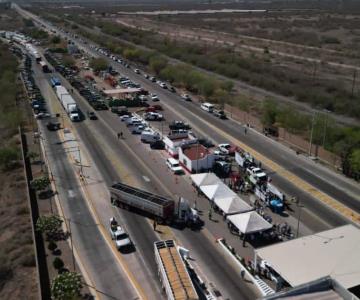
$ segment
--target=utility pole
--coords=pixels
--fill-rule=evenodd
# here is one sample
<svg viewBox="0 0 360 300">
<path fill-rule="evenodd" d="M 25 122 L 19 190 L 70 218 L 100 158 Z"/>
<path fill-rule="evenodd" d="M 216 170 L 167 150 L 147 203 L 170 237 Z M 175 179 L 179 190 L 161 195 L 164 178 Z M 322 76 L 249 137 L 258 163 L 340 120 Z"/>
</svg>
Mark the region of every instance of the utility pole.
<svg viewBox="0 0 360 300">
<path fill-rule="evenodd" d="M 312 147 L 313 133 L 314 129 L 315 117 L 315 113 L 316 115 L 315 110 L 313 113 L 312 122 L 310 136 L 309 154 L 310 157 L 311 155 Z"/>
<path fill-rule="evenodd" d="M 325 147 L 326 131 L 327 131 L 328 115 L 329 111 L 326 110 L 325 112 L 324 127 L 323 139 L 323 143 L 322 144 L 323 148 Z"/>
<path fill-rule="evenodd" d="M 354 92 L 356 80 L 357 74 L 357 70 L 355 69 L 353 74 L 352 89 L 351 95 L 354 96 Z"/>
</svg>

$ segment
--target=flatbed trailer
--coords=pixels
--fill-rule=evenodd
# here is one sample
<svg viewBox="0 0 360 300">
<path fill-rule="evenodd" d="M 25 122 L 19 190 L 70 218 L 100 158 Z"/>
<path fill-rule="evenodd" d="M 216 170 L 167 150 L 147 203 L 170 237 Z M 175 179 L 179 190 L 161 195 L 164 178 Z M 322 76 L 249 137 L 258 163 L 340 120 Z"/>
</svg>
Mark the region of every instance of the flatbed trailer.
<svg viewBox="0 0 360 300">
<path fill-rule="evenodd" d="M 155 256 L 158 268 L 158 272 L 160 279 L 168 300 L 198 300 L 199 297 L 192 283 L 191 279 L 184 263 L 174 241 L 172 240 L 166 240 L 164 241 L 158 241 L 154 243 Z"/>
</svg>

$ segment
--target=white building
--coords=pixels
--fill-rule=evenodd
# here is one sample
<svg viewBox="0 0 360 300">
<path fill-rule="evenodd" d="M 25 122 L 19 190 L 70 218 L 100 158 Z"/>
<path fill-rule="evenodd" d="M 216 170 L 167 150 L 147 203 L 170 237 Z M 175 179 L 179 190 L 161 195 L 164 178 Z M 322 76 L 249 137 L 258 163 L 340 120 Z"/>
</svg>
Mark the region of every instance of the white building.
<svg viewBox="0 0 360 300">
<path fill-rule="evenodd" d="M 186 131 L 183 132 L 171 133 L 167 134 L 169 135 L 164 136 L 163 141 L 165 145 L 165 150 L 172 156 L 176 158 L 179 156 L 179 149 L 183 146 L 189 145 L 197 143 L 197 139 L 190 133 Z"/>
<path fill-rule="evenodd" d="M 212 169 L 215 159 L 215 154 L 211 152 L 204 146 L 198 143 L 194 144 L 190 144 L 183 146 L 178 149 L 178 157 L 179 161 L 183 166 L 187 170 L 192 173 L 197 173 L 205 171 Z"/>
</svg>

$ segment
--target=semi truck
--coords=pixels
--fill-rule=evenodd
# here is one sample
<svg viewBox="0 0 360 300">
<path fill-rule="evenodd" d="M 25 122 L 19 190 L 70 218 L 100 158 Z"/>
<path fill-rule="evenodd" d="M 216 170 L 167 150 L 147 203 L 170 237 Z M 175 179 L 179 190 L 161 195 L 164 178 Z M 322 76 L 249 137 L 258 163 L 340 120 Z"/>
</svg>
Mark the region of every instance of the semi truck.
<svg viewBox="0 0 360 300">
<path fill-rule="evenodd" d="M 177 202 L 173 200 L 136 188 L 127 185 L 122 183 L 116 183 L 109 187 L 112 204 L 123 208 L 135 211 L 155 219 L 160 223 L 170 224 L 172 223 L 185 224 L 189 226 L 198 226 L 202 224 L 201 220 L 200 220 L 196 210 L 190 207 L 189 203 L 185 198 L 180 197 Z"/>
<path fill-rule="evenodd" d="M 50 70 L 47 64 L 43 61 L 39 61 L 39 63 L 41 67 L 43 72 L 46 73 L 50 73 Z"/>
<path fill-rule="evenodd" d="M 165 291 L 168 300 L 198 300 L 199 297 L 194 287 L 188 272 L 174 241 L 172 240 L 166 240 L 164 241 L 158 241 L 154 243 L 155 258 L 162 287 Z"/>
<path fill-rule="evenodd" d="M 61 86 L 55 86 L 55 90 L 58 98 L 63 107 L 67 113 L 71 121 L 80 121 L 80 118 L 78 108 L 76 103 L 65 87 Z"/>
</svg>

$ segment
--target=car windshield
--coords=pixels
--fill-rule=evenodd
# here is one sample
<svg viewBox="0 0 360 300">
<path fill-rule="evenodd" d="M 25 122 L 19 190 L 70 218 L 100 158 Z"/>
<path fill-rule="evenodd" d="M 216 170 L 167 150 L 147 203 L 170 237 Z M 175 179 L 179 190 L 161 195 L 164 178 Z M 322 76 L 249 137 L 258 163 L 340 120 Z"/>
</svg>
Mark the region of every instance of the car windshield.
<svg viewBox="0 0 360 300">
<path fill-rule="evenodd" d="M 117 235 L 116 240 L 122 240 L 127 238 L 127 234 L 126 233 L 122 233 L 122 234 Z"/>
<path fill-rule="evenodd" d="M 175 167 L 179 167 L 180 166 L 179 163 L 173 163 L 172 166 Z"/>
</svg>

